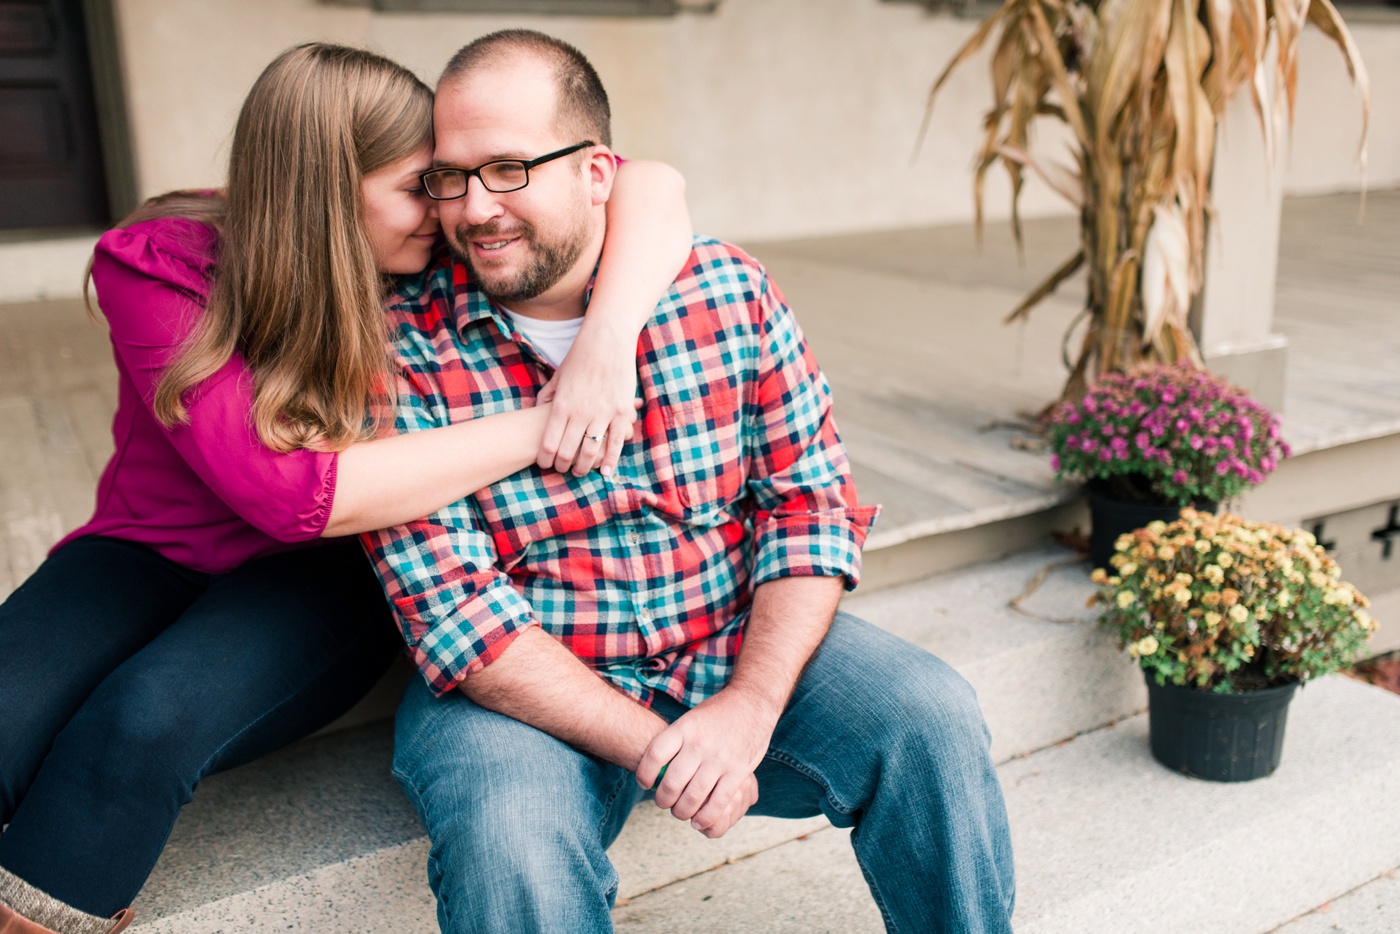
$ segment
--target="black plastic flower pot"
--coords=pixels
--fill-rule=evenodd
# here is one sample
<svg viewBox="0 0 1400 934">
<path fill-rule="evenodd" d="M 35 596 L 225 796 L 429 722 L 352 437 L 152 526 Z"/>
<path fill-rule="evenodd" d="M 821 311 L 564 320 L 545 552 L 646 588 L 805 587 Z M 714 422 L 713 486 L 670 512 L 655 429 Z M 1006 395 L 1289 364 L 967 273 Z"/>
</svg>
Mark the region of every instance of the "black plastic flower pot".
<svg viewBox="0 0 1400 934">
<path fill-rule="evenodd" d="M 1288 706 L 1299 684 L 1295 682 L 1257 691 L 1223 694 L 1170 685 L 1157 685 L 1154 676 L 1145 671 L 1148 689 L 1150 742 L 1153 756 L 1166 767 L 1200 779 L 1223 782 L 1247 781 L 1271 775 L 1277 768 L 1281 757 Z"/>
<path fill-rule="evenodd" d="M 1085 488 L 1091 518 L 1090 553 L 1092 567 L 1112 571 L 1109 561 L 1114 553 L 1114 545 L 1119 536 L 1144 527 L 1154 521 L 1172 522 L 1180 517 L 1180 507 L 1169 503 L 1146 503 L 1125 501 L 1111 496 L 1096 482 L 1091 481 Z M 1215 512 L 1219 504 L 1199 500 L 1194 507 L 1205 512 Z"/>
</svg>

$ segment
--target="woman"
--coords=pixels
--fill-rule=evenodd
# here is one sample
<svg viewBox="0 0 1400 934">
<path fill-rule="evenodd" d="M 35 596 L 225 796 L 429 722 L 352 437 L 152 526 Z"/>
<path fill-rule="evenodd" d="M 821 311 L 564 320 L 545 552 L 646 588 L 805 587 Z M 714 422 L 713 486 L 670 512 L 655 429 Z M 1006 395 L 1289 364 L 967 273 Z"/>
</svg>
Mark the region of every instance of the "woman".
<svg viewBox="0 0 1400 934">
<path fill-rule="evenodd" d="M 315 43 L 283 53 L 259 78 L 242 109 L 233 140 L 227 195 L 182 193 L 149 203 L 98 243 L 91 274 L 110 327 L 120 380 L 114 456 L 102 476 L 94 519 L 65 539 L 0 609 L 0 824 L 0 930 L 115 931 L 130 923 L 129 905 L 150 872 L 181 807 L 202 777 L 251 760 L 323 726 L 348 709 L 379 678 L 400 643 L 372 569 L 353 541 L 317 542 L 406 521 L 429 513 L 536 460 L 581 472 L 616 456 L 631 426 L 636 334 L 689 251 L 689 227 L 678 177 L 666 167 L 633 162 L 620 172 L 610 208 L 609 237 L 588 321 L 557 378 L 555 403 L 405 437 L 368 440 L 365 413 L 391 385 L 380 306 L 388 275 L 420 272 L 439 243 L 433 206 L 417 185 L 431 158 L 431 92 L 405 69 L 368 52 Z"/>
</svg>

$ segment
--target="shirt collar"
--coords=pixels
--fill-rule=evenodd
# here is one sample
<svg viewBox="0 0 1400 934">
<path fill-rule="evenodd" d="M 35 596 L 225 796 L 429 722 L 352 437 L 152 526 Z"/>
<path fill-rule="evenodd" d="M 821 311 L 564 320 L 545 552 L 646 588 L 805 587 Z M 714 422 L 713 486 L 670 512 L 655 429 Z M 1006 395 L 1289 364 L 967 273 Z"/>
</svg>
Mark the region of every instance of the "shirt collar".
<svg viewBox="0 0 1400 934">
<path fill-rule="evenodd" d="M 452 313 L 458 333 L 464 332 L 469 325 L 492 319 L 508 334 L 515 332 L 510 322 L 473 280 L 467 265 L 449 251 L 446 261 L 449 265 L 449 272 L 452 289 Z M 595 265 L 584 292 L 584 308 L 588 308 L 595 285 L 600 260 Z"/>
</svg>

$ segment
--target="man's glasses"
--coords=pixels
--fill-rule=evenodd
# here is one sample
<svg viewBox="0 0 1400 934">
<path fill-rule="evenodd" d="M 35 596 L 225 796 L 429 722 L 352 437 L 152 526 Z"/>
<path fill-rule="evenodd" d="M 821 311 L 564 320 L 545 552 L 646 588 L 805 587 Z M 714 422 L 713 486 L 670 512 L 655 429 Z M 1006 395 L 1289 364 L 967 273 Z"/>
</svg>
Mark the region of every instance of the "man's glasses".
<svg viewBox="0 0 1400 934">
<path fill-rule="evenodd" d="M 420 181 L 430 198 L 441 201 L 461 198 L 467 193 L 469 180 L 475 175 L 487 190 L 496 193 L 503 193 L 522 189 L 528 185 L 530 169 L 596 144 L 591 141 L 585 141 L 527 161 L 513 160 L 501 160 L 489 162 L 472 169 L 448 166 L 435 168 L 419 175 Z"/>
</svg>

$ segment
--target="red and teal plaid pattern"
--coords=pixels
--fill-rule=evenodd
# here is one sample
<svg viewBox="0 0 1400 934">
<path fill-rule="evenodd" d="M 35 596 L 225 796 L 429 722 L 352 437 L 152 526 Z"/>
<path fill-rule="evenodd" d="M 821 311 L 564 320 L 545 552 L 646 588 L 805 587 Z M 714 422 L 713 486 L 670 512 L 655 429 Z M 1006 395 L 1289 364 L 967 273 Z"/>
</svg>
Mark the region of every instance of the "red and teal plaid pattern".
<svg viewBox="0 0 1400 934">
<path fill-rule="evenodd" d="M 831 410 L 831 393 L 780 293 L 759 264 L 734 246 L 698 239 L 690 261 L 638 340 L 640 428 L 611 479 L 594 472 L 582 478 L 530 467 L 414 523 L 364 535 L 418 667 L 437 692 L 444 693 L 497 658 L 522 630 L 538 624 L 614 685 L 648 705 L 657 690 L 691 706 L 722 688 L 730 676 L 755 585 L 786 575 L 844 576 L 853 588 L 859 573 L 861 547 L 879 507 L 859 506 Z M 467 277 L 464 267 L 444 258 L 423 276 L 404 282 L 388 302 L 399 378 L 393 424 L 400 433 L 528 406 L 553 371 Z"/>
</svg>

